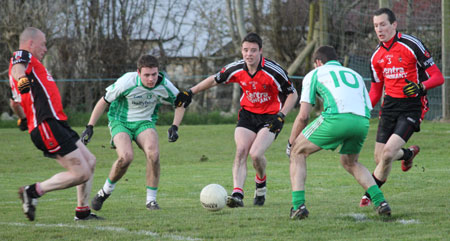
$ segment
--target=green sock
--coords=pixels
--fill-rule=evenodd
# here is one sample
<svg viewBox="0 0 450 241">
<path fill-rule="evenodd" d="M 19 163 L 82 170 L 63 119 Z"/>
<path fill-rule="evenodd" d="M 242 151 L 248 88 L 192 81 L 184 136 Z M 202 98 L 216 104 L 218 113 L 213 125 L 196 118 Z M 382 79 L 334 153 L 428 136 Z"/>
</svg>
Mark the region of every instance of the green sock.
<svg viewBox="0 0 450 241">
<path fill-rule="evenodd" d="M 303 190 L 299 191 L 292 191 L 292 197 L 293 209 L 296 210 L 303 204 L 305 203 L 305 191 Z"/>
<path fill-rule="evenodd" d="M 381 202 L 385 201 L 385 198 L 379 187 L 376 185 L 372 185 L 374 186 L 369 187 L 367 191 L 367 194 L 368 192 L 370 196 L 372 201 L 376 207 L 380 205 Z"/>
</svg>

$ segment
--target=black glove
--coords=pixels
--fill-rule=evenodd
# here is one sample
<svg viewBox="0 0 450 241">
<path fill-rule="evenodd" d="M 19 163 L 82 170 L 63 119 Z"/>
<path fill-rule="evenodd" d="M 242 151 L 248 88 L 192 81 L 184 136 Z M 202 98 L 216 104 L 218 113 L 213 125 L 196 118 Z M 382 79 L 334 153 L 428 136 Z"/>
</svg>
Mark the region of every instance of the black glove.
<svg viewBox="0 0 450 241">
<path fill-rule="evenodd" d="M 180 91 L 177 96 L 174 104 L 176 108 L 177 107 L 181 107 L 183 104 L 184 102 L 184 108 L 187 108 L 189 105 L 191 103 L 193 94 L 191 90 L 190 89 L 188 90 Z"/>
<path fill-rule="evenodd" d="M 81 136 L 81 140 L 86 146 L 90 141 L 90 140 L 92 137 L 94 132 L 93 129 L 93 125 L 87 125 L 85 130 L 82 132 Z"/>
<path fill-rule="evenodd" d="M 290 157 L 291 149 L 292 146 L 290 142 L 289 143 L 289 139 L 287 145 L 286 149 L 286 153 L 288 157 Z"/>
<path fill-rule="evenodd" d="M 281 112 L 278 113 L 278 114 L 274 116 L 274 117 L 269 123 L 268 127 L 270 131 L 276 134 L 280 133 L 283 127 L 285 115 Z"/>
<path fill-rule="evenodd" d="M 20 79 L 19 77 L 18 85 L 18 89 L 21 94 L 22 94 L 26 93 L 30 91 L 30 87 L 31 85 L 29 79 L 26 77 L 21 77 Z"/>
<path fill-rule="evenodd" d="M 424 92 L 424 88 L 422 83 L 417 84 L 407 79 L 404 80 L 408 83 L 408 84 L 403 87 L 403 93 L 408 96 L 413 96 L 417 94 L 422 95 Z"/>
<path fill-rule="evenodd" d="M 19 128 L 21 131 L 25 131 L 28 130 L 27 123 L 27 119 L 25 118 L 20 118 L 22 119 L 19 118 L 17 122 L 17 124 Z"/>
<path fill-rule="evenodd" d="M 176 125 L 172 125 L 168 130 L 168 138 L 169 142 L 175 142 L 178 138 L 179 137 L 177 131 L 178 131 L 178 127 Z"/>
</svg>

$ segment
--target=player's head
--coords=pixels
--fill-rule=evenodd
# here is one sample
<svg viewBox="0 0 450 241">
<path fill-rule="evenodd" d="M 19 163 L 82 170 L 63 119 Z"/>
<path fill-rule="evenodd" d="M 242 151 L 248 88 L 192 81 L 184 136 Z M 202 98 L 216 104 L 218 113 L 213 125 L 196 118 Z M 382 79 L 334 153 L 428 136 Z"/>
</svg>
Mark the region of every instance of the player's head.
<svg viewBox="0 0 450 241">
<path fill-rule="evenodd" d="M 159 63 L 157 58 L 151 55 L 143 55 L 138 59 L 137 64 L 137 71 L 140 78 L 144 86 L 151 88 L 153 88 L 156 84 L 158 79 L 159 69 L 158 71 L 159 65 Z"/>
<path fill-rule="evenodd" d="M 325 45 L 320 47 L 314 52 L 312 60 L 313 60 L 314 64 L 315 64 L 319 63 L 316 61 L 320 61 L 321 64 L 324 64 L 332 60 L 338 60 L 338 57 L 334 48 L 334 47 Z"/>
<path fill-rule="evenodd" d="M 254 66 L 258 65 L 262 54 L 262 40 L 258 34 L 254 33 L 250 33 L 246 35 L 242 41 L 241 51 L 243 56 L 244 61 L 245 61 L 248 66 Z"/>
<path fill-rule="evenodd" d="M 157 58 L 151 55 L 141 55 L 137 62 L 137 67 L 140 72 L 141 68 L 146 67 L 152 68 L 154 67 L 159 68 L 159 62 Z"/>
<path fill-rule="evenodd" d="M 392 10 L 388 8 L 381 8 L 377 10 L 376 10 L 374 14 L 374 16 L 379 16 L 383 14 L 386 14 L 388 18 L 389 23 L 391 23 L 391 24 L 395 22 L 396 22 L 396 17 Z"/>
<path fill-rule="evenodd" d="M 46 38 L 44 33 L 40 30 L 36 28 L 32 27 L 28 27 L 24 29 L 19 38 L 19 48 L 25 50 L 29 52 L 35 57 L 40 60 L 42 60 L 45 55 L 47 51 L 46 44 Z"/>
<path fill-rule="evenodd" d="M 262 40 L 260 36 L 257 34 L 252 32 L 248 34 L 247 34 L 242 41 L 242 45 L 243 44 L 245 43 L 243 42 L 256 43 L 258 46 L 260 50 L 262 47 Z"/>
<path fill-rule="evenodd" d="M 376 33 L 379 40 L 379 41 L 383 42 L 387 42 L 392 39 L 396 33 L 397 23 L 395 15 L 389 8 L 381 8 L 377 10 L 376 10 L 374 14 L 373 19 L 374 29 Z"/>
</svg>

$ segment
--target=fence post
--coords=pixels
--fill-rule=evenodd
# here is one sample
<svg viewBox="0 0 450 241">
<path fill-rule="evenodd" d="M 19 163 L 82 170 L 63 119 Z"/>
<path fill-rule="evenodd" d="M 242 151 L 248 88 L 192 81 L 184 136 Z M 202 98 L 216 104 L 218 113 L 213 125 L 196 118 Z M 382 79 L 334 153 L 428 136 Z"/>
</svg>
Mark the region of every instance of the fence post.
<svg viewBox="0 0 450 241">
<path fill-rule="evenodd" d="M 449 84 L 450 78 L 450 0 L 442 0 L 441 4 L 442 4 L 441 10 L 442 12 L 442 72 L 444 76 L 445 81 L 442 87 L 442 109 L 443 119 L 450 119 L 450 82 Z"/>
</svg>

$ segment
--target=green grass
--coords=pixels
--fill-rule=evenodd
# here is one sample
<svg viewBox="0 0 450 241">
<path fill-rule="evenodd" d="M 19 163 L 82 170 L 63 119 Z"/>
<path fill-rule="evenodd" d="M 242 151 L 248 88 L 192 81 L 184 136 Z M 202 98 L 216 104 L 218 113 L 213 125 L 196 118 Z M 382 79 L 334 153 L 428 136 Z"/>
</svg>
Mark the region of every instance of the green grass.
<svg viewBox="0 0 450 241">
<path fill-rule="evenodd" d="M 145 207 L 145 165 L 143 153 L 135 146 L 135 159 L 124 178 L 119 181 L 113 194 L 97 214 L 107 219 L 103 221 L 75 223 L 73 217 L 76 204 L 76 189 L 72 188 L 47 194 L 39 200 L 36 220 L 30 223 L 23 215 L 17 193 L 18 187 L 43 180 L 58 172 L 63 170 L 55 161 L 44 157 L 32 144 L 28 134 L 13 128 L 0 129 L 0 189 L 0 240 L 187 240 L 191 239 L 210 240 L 437 240 L 447 239 L 450 232 L 450 182 L 449 153 L 450 125 L 446 123 L 427 122 L 422 125 L 422 131 L 414 135 L 410 142 L 421 146 L 421 151 L 412 169 L 406 173 L 401 172 L 400 162 L 395 162 L 389 179 L 382 189 L 393 211 L 391 219 L 383 219 L 377 216 L 372 207 L 362 208 L 358 206 L 363 190 L 349 174 L 340 166 L 337 152 L 323 151 L 308 157 L 308 175 L 306 185 L 306 201 L 310 214 L 309 218 L 299 221 L 290 221 L 291 194 L 289 176 L 289 161 L 284 152 L 286 143 L 292 124 L 288 124 L 266 154 L 268 161 L 267 171 L 268 191 L 266 206 L 255 208 L 252 204 L 255 172 L 250 161 L 245 191 L 245 208 L 233 209 L 226 208 L 217 212 L 210 212 L 202 208 L 199 201 L 199 195 L 202 188 L 209 183 L 219 183 L 230 192 L 232 188 L 232 162 L 234 155 L 234 124 L 214 125 L 182 125 L 179 130 L 180 138 L 176 143 L 168 143 L 166 133 L 168 126 L 159 126 L 162 172 L 158 194 L 158 201 L 162 210 L 149 212 Z M 116 155 L 115 151 L 109 148 L 109 130 L 105 127 L 96 127 L 94 136 L 88 147 L 97 157 L 97 165 L 91 197 L 103 185 Z M 374 168 L 373 157 L 374 141 L 377 121 L 372 121 L 368 138 L 361 154 L 360 160 L 371 172 Z M 77 126 L 76 131 L 81 132 L 82 128 Z"/>
</svg>

